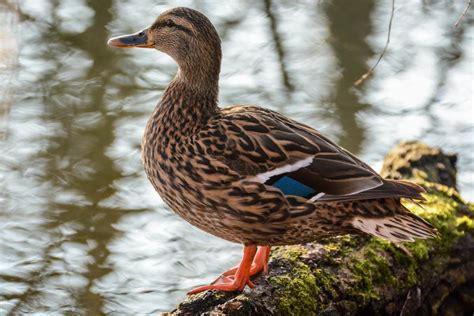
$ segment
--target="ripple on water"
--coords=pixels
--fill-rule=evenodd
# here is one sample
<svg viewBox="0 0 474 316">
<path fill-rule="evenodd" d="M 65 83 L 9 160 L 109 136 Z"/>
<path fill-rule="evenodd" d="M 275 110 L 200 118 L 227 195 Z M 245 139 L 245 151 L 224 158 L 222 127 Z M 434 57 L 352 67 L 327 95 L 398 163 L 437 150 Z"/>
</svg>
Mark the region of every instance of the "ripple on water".
<svg viewBox="0 0 474 316">
<path fill-rule="evenodd" d="M 192 6 L 205 12 L 217 27 L 222 38 L 223 60 L 220 85 L 222 105 L 237 103 L 257 104 L 276 110 L 317 128 L 370 163 L 378 165 L 387 150 L 400 140 L 417 139 L 459 154 L 459 181 L 463 197 L 474 200 L 473 109 L 472 65 L 474 49 L 472 19 L 466 16 L 460 28 L 452 28 L 465 4 L 461 2 L 434 2 L 428 4 L 413 0 L 397 4 L 389 49 L 373 75 L 361 88 L 352 84 L 374 62 L 385 43 L 391 0 L 319 3 L 315 0 L 295 2 L 273 2 L 271 13 L 277 26 L 273 31 L 268 14 L 260 4 L 251 1 L 227 2 L 182 0 L 173 2 L 104 0 L 100 1 L 68 0 L 56 4 L 51 0 L 25 0 L 16 5 L 0 5 L 0 55 L 0 88 L 0 314 L 51 313 L 56 314 L 147 314 L 171 309 L 193 287 L 209 282 L 223 271 L 239 261 L 241 247 L 213 237 L 191 226 L 169 210 L 147 182 L 140 159 L 140 142 L 147 119 L 166 85 L 176 72 L 176 66 L 169 57 L 151 50 L 112 50 L 105 45 L 108 36 L 133 32 L 146 26 L 163 10 L 174 5 Z M 276 49 L 275 38 L 280 42 L 281 50 Z"/>
</svg>

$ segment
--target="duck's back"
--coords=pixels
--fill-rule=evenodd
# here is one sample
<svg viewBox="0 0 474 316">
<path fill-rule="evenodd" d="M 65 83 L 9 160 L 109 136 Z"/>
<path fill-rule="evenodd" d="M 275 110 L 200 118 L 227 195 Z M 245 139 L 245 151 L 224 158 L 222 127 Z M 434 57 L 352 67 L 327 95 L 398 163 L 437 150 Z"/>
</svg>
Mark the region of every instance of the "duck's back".
<svg viewBox="0 0 474 316">
<path fill-rule="evenodd" d="M 165 201 L 182 217 L 202 229 L 223 238 L 237 242 L 257 242 L 263 244 L 284 244 L 310 241 L 322 236 L 351 232 L 357 229 L 376 234 L 374 219 L 380 219 L 381 227 L 394 225 L 381 219 L 397 215 L 412 218 L 398 200 L 402 197 L 421 199 L 422 189 L 414 184 L 383 179 L 366 164 L 313 129 L 275 112 L 254 106 L 232 106 L 218 111 L 211 116 L 193 133 L 184 137 L 176 137 L 166 146 L 144 149 L 144 152 L 155 153 L 153 160 L 144 158 L 148 177 Z M 396 241 L 411 238 L 409 234 L 402 236 L 398 227 Z M 430 229 L 427 225 L 417 238 L 429 234 Z"/>
</svg>

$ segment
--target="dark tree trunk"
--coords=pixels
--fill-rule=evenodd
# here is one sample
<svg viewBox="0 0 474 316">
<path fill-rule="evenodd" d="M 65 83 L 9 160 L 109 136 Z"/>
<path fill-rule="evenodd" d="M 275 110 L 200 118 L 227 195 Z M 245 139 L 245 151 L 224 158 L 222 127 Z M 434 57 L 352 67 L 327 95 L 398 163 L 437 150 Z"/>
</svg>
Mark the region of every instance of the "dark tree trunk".
<svg viewBox="0 0 474 316">
<path fill-rule="evenodd" d="M 382 240 L 366 236 L 344 236 L 322 240 L 318 243 L 274 248 L 271 261 L 269 274 L 259 276 L 253 279 L 256 289 L 247 289 L 242 293 L 227 293 L 210 291 L 189 297 L 168 315 L 415 315 L 474 315 L 474 205 L 463 201 L 456 189 L 456 155 L 445 155 L 440 149 L 432 148 L 420 143 L 412 142 L 398 145 L 385 158 L 382 174 L 387 177 L 410 179 L 425 187 L 427 200 L 422 206 L 406 201 L 406 206 L 435 225 L 440 233 L 439 238 L 409 243 L 400 248 Z"/>
</svg>

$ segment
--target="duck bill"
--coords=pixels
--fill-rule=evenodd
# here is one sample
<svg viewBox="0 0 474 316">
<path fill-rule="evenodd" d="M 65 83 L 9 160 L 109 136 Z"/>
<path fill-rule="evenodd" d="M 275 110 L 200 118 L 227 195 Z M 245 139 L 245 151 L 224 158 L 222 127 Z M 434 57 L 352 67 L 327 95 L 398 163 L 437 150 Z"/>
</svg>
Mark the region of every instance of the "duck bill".
<svg viewBox="0 0 474 316">
<path fill-rule="evenodd" d="M 140 31 L 132 34 L 130 34 L 114 37 L 108 40 L 107 44 L 112 47 L 125 48 L 135 47 L 144 48 L 153 48 L 154 46 L 151 36 L 149 28 Z"/>
</svg>

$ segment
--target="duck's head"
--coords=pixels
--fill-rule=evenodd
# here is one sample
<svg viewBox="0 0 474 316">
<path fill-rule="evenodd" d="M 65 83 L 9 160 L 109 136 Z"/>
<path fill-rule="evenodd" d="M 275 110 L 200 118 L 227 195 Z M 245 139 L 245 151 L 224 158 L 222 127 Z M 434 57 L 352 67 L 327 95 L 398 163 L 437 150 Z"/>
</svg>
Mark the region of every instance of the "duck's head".
<svg viewBox="0 0 474 316">
<path fill-rule="evenodd" d="M 108 45 L 115 47 L 126 48 L 134 47 L 145 48 L 154 48 L 169 55 L 177 62 L 181 72 L 189 77 L 195 75 L 219 75 L 221 55 L 220 39 L 215 28 L 206 16 L 195 10 L 183 7 L 178 7 L 166 11 L 161 14 L 150 27 L 144 29 L 136 33 L 115 37 L 108 40 Z"/>
</svg>

